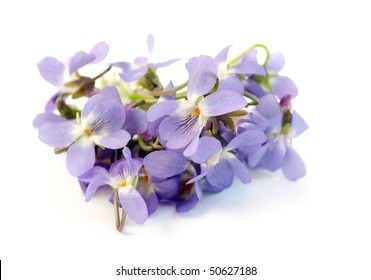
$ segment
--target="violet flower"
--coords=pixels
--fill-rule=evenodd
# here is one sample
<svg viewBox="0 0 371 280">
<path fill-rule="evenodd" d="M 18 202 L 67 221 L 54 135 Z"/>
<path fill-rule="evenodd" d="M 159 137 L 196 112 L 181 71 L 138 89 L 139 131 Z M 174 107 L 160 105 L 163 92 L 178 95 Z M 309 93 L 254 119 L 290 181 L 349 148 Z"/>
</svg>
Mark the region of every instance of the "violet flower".
<svg viewBox="0 0 371 280">
<path fill-rule="evenodd" d="M 118 192 L 119 200 L 128 217 L 136 223 L 139 224 L 143 224 L 146 220 L 148 216 L 148 212 L 146 204 L 143 198 L 139 193 L 136 188 L 138 180 L 138 173 L 142 165 L 142 159 L 138 158 L 133 159 L 130 150 L 126 146 L 123 150 L 124 159 L 117 161 L 110 167 L 109 172 L 102 168 L 96 175 L 87 188 L 85 195 L 86 197 L 86 201 L 89 201 L 100 186 L 110 185 L 114 192 Z"/>
<path fill-rule="evenodd" d="M 72 176 L 77 176 L 81 175 L 93 167 L 95 160 L 95 145 L 112 149 L 118 149 L 124 147 L 131 138 L 129 133 L 122 129 L 125 121 L 125 112 L 118 93 L 116 87 L 106 87 L 100 91 L 100 93 L 89 98 L 82 111 L 81 119 L 73 120 L 59 120 L 51 119 L 50 122 L 45 121 L 39 128 L 39 139 L 46 144 L 56 148 L 68 148 L 67 155 L 67 168 Z"/>
</svg>

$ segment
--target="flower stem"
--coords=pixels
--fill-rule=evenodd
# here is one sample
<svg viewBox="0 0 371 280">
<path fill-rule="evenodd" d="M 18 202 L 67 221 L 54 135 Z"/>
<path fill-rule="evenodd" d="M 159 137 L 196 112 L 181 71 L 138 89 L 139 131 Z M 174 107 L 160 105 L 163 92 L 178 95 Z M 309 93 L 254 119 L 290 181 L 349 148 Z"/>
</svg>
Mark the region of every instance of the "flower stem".
<svg viewBox="0 0 371 280">
<path fill-rule="evenodd" d="M 258 48 L 259 47 L 264 49 L 266 53 L 266 57 L 264 62 L 263 65 L 266 68 L 268 62 L 270 57 L 270 53 L 268 48 L 265 45 L 261 44 L 254 44 L 254 45 L 248 48 L 242 52 L 234 58 L 228 63 L 228 68 L 235 66 L 239 59 L 240 59 L 249 51 L 254 48 Z"/>
<path fill-rule="evenodd" d="M 254 95 L 246 91 L 244 92 L 244 96 L 245 96 L 252 100 L 253 101 L 247 104 L 249 105 L 255 105 L 259 104 L 259 99 Z"/>
<path fill-rule="evenodd" d="M 153 150 L 152 146 L 146 145 L 141 135 L 138 135 L 138 142 L 142 150 L 146 151 L 147 152 L 151 152 Z"/>
<path fill-rule="evenodd" d="M 124 209 L 122 208 L 121 218 L 120 219 L 119 207 L 119 203 L 118 190 L 114 190 L 114 208 L 116 225 L 116 229 L 120 232 L 123 230 L 125 222 L 126 217 L 126 213 Z"/>
<path fill-rule="evenodd" d="M 95 77 L 91 79 L 95 81 L 104 75 L 111 70 L 112 66 L 109 66 L 108 68 L 101 73 L 96 76 L 97 77 Z"/>
</svg>

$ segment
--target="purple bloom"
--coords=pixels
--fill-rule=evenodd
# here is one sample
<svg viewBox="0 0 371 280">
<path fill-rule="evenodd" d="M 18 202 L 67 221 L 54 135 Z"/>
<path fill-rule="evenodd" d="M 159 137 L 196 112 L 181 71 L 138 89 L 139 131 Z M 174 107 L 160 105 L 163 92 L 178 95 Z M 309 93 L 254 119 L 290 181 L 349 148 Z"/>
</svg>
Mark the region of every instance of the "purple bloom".
<svg viewBox="0 0 371 280">
<path fill-rule="evenodd" d="M 164 101 L 153 105 L 149 110 L 147 116 L 149 121 L 152 122 L 164 116 L 167 116 L 161 123 L 159 127 L 159 135 L 161 139 L 166 142 L 166 146 L 171 149 L 177 149 L 186 148 L 183 155 L 188 156 L 193 154 L 197 148 L 200 134 L 202 129 L 206 124 L 209 117 L 218 116 L 243 108 L 247 103 L 244 97 L 234 91 L 228 90 L 219 90 L 205 97 L 204 96 L 214 88 L 217 77 L 217 64 L 215 60 L 208 56 L 201 56 L 190 59 L 187 65 L 189 73 L 189 78 L 187 94 L 187 99 Z"/>
<path fill-rule="evenodd" d="M 270 94 L 261 98 L 259 104 L 256 109 L 267 119 L 266 133 L 269 140 L 259 149 L 249 154 L 248 158 L 248 162 L 251 167 L 259 167 L 273 171 L 282 168 L 283 173 L 288 179 L 293 180 L 303 177 L 306 173 L 305 164 L 296 151 L 292 148 L 292 139 L 304 132 L 309 127 L 297 112 L 288 110 L 286 101 L 282 103 L 284 109 L 283 111 L 275 96 Z"/>
<path fill-rule="evenodd" d="M 52 119 L 43 123 L 39 128 L 39 137 L 41 141 L 55 148 L 63 148 L 68 147 L 67 158 L 67 167 L 72 176 L 77 176 L 81 175 L 93 167 L 95 160 L 95 145 L 112 149 L 118 149 L 124 147 L 130 139 L 130 134 L 122 129 L 125 121 L 125 112 L 116 88 L 114 87 L 106 87 L 98 94 L 89 98 L 82 111 L 81 119 L 73 120 L 68 120 Z"/>
<path fill-rule="evenodd" d="M 191 156 L 192 161 L 201 165 L 201 174 L 189 181 L 189 183 L 199 180 L 206 176 L 207 181 L 215 188 L 214 191 L 223 189 L 230 186 L 233 179 L 233 175 L 236 175 L 243 183 L 247 183 L 251 181 L 249 173 L 247 169 L 235 155 L 235 150 L 242 147 L 260 146 L 267 140 L 266 136 L 262 130 L 255 129 L 253 130 L 248 130 L 238 135 L 231 140 L 227 146 L 223 148 L 221 142 L 214 137 L 206 136 L 200 138 L 199 145 L 195 154 Z"/>
<path fill-rule="evenodd" d="M 53 111 L 55 108 L 55 103 L 56 99 L 60 96 L 60 94 L 69 92 L 73 93 L 77 88 L 71 88 L 67 85 L 71 82 L 78 80 L 79 78 L 76 74 L 79 69 L 89 64 L 97 63 L 101 61 L 106 57 L 108 53 L 109 47 L 105 42 L 100 42 L 94 46 L 92 50 L 88 53 L 80 51 L 75 54 L 65 63 L 60 62 L 58 59 L 51 57 L 46 57 L 41 60 L 38 64 L 38 68 L 40 73 L 43 78 L 58 89 L 58 91 L 48 102 L 45 108 L 45 111 Z"/>
<path fill-rule="evenodd" d="M 148 57 L 137 57 L 134 61 L 134 63 L 124 62 L 119 62 L 110 64 L 121 69 L 123 71 L 119 75 L 121 79 L 127 82 L 131 82 L 136 81 L 143 77 L 148 71 L 148 67 L 154 68 L 158 68 L 165 67 L 177 61 L 179 59 L 174 59 L 163 62 L 155 63 L 150 63 Z M 150 33 L 147 38 L 147 44 L 149 53 L 151 56 L 153 50 L 154 42 L 154 38 Z"/>
<path fill-rule="evenodd" d="M 148 212 L 146 204 L 143 198 L 139 193 L 136 188 L 138 180 L 138 174 L 142 164 L 142 159 L 139 158 L 133 159 L 130 150 L 126 147 L 123 149 L 124 159 L 115 162 L 110 168 L 108 172 L 104 169 L 100 169 L 96 174 L 94 178 L 90 183 L 86 191 L 86 201 L 89 201 L 95 193 L 99 187 L 106 185 L 110 185 L 114 192 L 118 192 L 120 202 L 128 217 L 138 224 L 143 224 L 146 220 L 148 216 Z"/>
</svg>

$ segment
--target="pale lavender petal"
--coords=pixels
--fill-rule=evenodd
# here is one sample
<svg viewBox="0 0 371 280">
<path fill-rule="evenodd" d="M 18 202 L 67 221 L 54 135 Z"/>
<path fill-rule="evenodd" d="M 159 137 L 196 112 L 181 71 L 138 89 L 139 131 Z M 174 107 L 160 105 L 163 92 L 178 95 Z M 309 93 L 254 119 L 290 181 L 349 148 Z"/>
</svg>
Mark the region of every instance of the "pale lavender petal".
<svg viewBox="0 0 371 280">
<path fill-rule="evenodd" d="M 193 191 L 191 195 L 191 196 L 184 200 L 177 203 L 176 207 L 176 211 L 179 213 L 182 213 L 187 212 L 194 208 L 196 206 L 200 199 L 196 191 Z"/>
<path fill-rule="evenodd" d="M 151 34 L 150 33 L 147 37 L 147 45 L 149 53 L 150 54 L 151 54 L 153 49 L 154 43 L 154 36 Z"/>
<path fill-rule="evenodd" d="M 229 152 L 228 161 L 228 162 L 235 175 L 239 178 L 242 183 L 247 183 L 251 182 L 251 177 L 247 168 L 237 157 L 230 153 Z"/>
<path fill-rule="evenodd" d="M 59 121 L 61 122 L 45 123 L 39 128 L 39 139 L 44 143 L 55 148 L 64 148 L 69 146 L 75 140 L 79 137 L 78 130 L 79 132 L 79 127 L 75 121 Z"/>
<path fill-rule="evenodd" d="M 262 88 L 260 84 L 255 81 L 251 79 L 248 79 L 246 82 L 245 86 L 246 90 L 247 91 L 251 93 L 257 97 L 260 98 L 268 94 L 270 94 Z"/>
<path fill-rule="evenodd" d="M 244 92 L 244 86 L 242 82 L 242 81 L 235 77 L 231 76 L 228 77 L 219 81 L 219 85 L 218 90 L 220 91 L 224 90 L 228 90 L 236 92 L 243 96 Z"/>
<path fill-rule="evenodd" d="M 125 211 L 128 217 L 136 223 L 139 224 L 143 224 L 146 220 L 148 216 L 148 212 L 147 207 L 143 198 L 133 186 L 129 186 L 127 187 L 119 188 L 119 199 L 123 208 Z"/>
<path fill-rule="evenodd" d="M 131 70 L 121 72 L 119 75 L 121 78 L 123 80 L 127 82 L 132 82 L 138 80 L 144 76 L 147 72 L 148 71 L 148 67 L 147 65 L 144 65 L 138 68 L 129 69 Z"/>
<path fill-rule="evenodd" d="M 187 64 L 187 68 L 189 73 L 189 77 L 187 95 L 188 99 L 192 100 L 197 98 L 197 97 L 205 94 L 209 92 L 215 85 L 217 77 L 217 64 L 215 60 L 209 56 L 201 56 L 195 57 L 190 59 Z"/>
<path fill-rule="evenodd" d="M 95 177 L 100 176 L 108 176 L 108 172 L 107 169 L 101 166 L 94 166 L 93 168 L 89 169 L 89 170 L 78 177 L 79 180 L 85 182 L 91 182 Z"/>
<path fill-rule="evenodd" d="M 89 54 L 83 51 L 79 51 L 70 59 L 69 64 L 69 73 L 71 74 L 78 70 L 80 68 L 94 61 L 95 57 L 94 54 Z"/>
<path fill-rule="evenodd" d="M 217 193 L 222 191 L 229 186 L 225 187 L 215 186 L 211 184 L 207 180 L 203 180 L 205 181 L 202 181 L 202 185 L 204 190 L 208 192 Z"/>
<path fill-rule="evenodd" d="M 186 184 L 190 184 L 195 182 L 198 181 L 206 176 L 212 168 L 213 167 L 207 167 L 202 169 L 200 174 L 190 180 L 186 182 Z"/>
<path fill-rule="evenodd" d="M 298 89 L 294 82 L 289 78 L 285 76 L 278 76 L 280 77 L 273 78 L 271 81 L 272 89 L 272 93 L 276 95 L 277 97 L 281 99 L 286 96 L 288 95 L 292 97 L 293 98 L 297 96 L 298 94 Z"/>
<path fill-rule="evenodd" d="M 305 165 L 303 161 L 299 155 L 293 148 L 289 147 L 287 147 L 286 155 L 282 166 L 282 170 L 284 174 L 288 179 L 292 180 L 296 180 L 306 175 L 306 169 Z"/>
<path fill-rule="evenodd" d="M 292 114 L 291 125 L 288 135 L 290 138 L 294 138 L 298 136 L 304 132 L 308 127 L 308 126 L 304 119 L 295 111 L 294 110 Z"/>
<path fill-rule="evenodd" d="M 257 75 L 265 76 L 266 75 L 264 67 L 258 63 L 257 62 L 246 59 L 244 59 L 240 62 L 241 63 L 237 65 L 228 70 L 229 73 L 238 74 Z"/>
<path fill-rule="evenodd" d="M 190 143 L 184 151 L 183 154 L 185 157 L 189 157 L 193 155 L 196 151 L 199 143 L 199 136 L 202 130 L 202 127 L 199 128 L 199 133 L 195 135 L 191 142 Z"/>
<path fill-rule="evenodd" d="M 113 101 L 117 102 L 121 104 L 121 98 L 119 93 L 116 87 L 114 86 L 107 86 L 105 87 L 99 91 L 99 95 L 100 93 L 102 95 L 104 99 L 102 101 L 106 102 L 107 101 Z"/>
<path fill-rule="evenodd" d="M 200 138 L 197 150 L 196 151 L 191 157 L 191 160 L 196 163 L 200 164 L 205 162 L 209 159 L 216 154 L 220 153 L 222 150 L 222 146 L 219 140 L 218 140 L 214 137 L 209 136 L 205 136 Z"/>
<path fill-rule="evenodd" d="M 165 67 L 170 65 L 178 61 L 180 59 L 178 58 L 174 58 L 176 59 L 171 59 L 163 62 L 153 63 L 148 64 L 153 68 L 156 68 L 154 69 Z"/>
<path fill-rule="evenodd" d="M 137 64 L 135 65 L 137 66 L 143 66 L 148 64 L 148 58 L 146 57 L 136 57 L 134 60 L 134 64 Z M 131 68 L 133 65 L 133 64 L 131 64 Z"/>
<path fill-rule="evenodd" d="M 268 150 L 272 142 L 268 142 L 265 144 L 259 149 L 253 152 L 248 155 L 248 163 L 250 167 L 257 167 Z"/>
<path fill-rule="evenodd" d="M 172 149 L 178 149 L 186 147 L 194 138 L 197 135 L 199 135 L 199 130 L 200 126 L 199 126 L 197 117 L 192 118 L 189 116 L 185 117 L 173 116 L 169 116 L 162 121 L 159 127 L 159 135 L 162 140 L 167 141 L 166 146 Z"/>
<path fill-rule="evenodd" d="M 242 119 L 237 122 L 238 127 L 240 128 L 238 132 L 240 133 L 241 132 L 245 130 L 258 129 L 260 129 L 265 130 L 267 126 L 267 121 L 263 115 L 259 112 L 255 110 L 254 110 L 250 112 L 249 112 L 246 119 Z"/>
<path fill-rule="evenodd" d="M 36 128 L 40 128 L 43 124 L 47 123 L 64 122 L 67 120 L 63 117 L 50 112 L 45 112 L 37 115 L 33 121 L 33 126 Z"/>
<path fill-rule="evenodd" d="M 81 175 L 93 167 L 95 162 L 95 155 L 94 144 L 90 141 L 84 137 L 82 137 L 69 148 L 67 152 L 67 168 L 72 176 L 79 176 Z"/>
<path fill-rule="evenodd" d="M 256 108 L 264 117 L 269 118 L 282 114 L 282 112 L 277 99 L 275 95 L 269 94 L 270 95 L 266 95 L 260 98 L 259 103 Z"/>
<path fill-rule="evenodd" d="M 237 93 L 233 91 L 225 90 L 221 90 L 223 91 L 218 91 L 213 93 L 206 97 L 199 103 L 199 107 L 203 115 L 208 117 L 221 115 L 241 109 L 245 107 L 247 103 L 244 97 Z"/>
<path fill-rule="evenodd" d="M 219 163 L 213 166 L 210 170 L 206 176 L 207 180 L 213 185 L 220 188 L 225 188 L 231 185 L 233 180 L 233 174 L 230 166 L 225 158 L 220 158 L 220 159 Z"/>
<path fill-rule="evenodd" d="M 59 88 L 63 83 L 65 66 L 63 63 L 56 59 L 52 57 L 44 57 L 37 65 L 40 73 L 43 78 L 51 84 Z"/>
<path fill-rule="evenodd" d="M 143 196 L 144 201 L 145 201 L 148 212 L 148 215 L 150 215 L 154 213 L 157 210 L 159 202 L 156 193 L 152 192 L 150 192 L 147 196 Z"/>
<path fill-rule="evenodd" d="M 141 158 L 137 158 L 128 160 L 126 158 L 119 160 L 112 164 L 109 170 L 109 175 L 112 177 L 120 177 L 123 175 L 121 174 L 137 175 L 139 170 L 142 166 L 142 160 Z M 128 156 L 127 153 L 126 156 Z"/>
<path fill-rule="evenodd" d="M 174 176 L 181 173 L 186 170 L 187 160 L 181 154 L 171 150 L 164 150 L 162 151 L 156 151 L 152 152 L 145 157 L 143 161 L 144 166 L 146 170 L 150 175 L 155 176 L 161 178 L 166 178 Z"/>
<path fill-rule="evenodd" d="M 278 141 L 274 141 L 271 145 L 270 144 L 267 151 L 262 159 L 260 163 L 260 166 L 271 171 L 274 171 L 280 168 L 283 164 L 286 152 L 286 148 L 283 142 L 284 141 L 276 140 Z"/>
<path fill-rule="evenodd" d="M 132 135 L 137 134 L 141 134 L 145 132 L 148 126 L 147 115 L 146 111 L 136 108 L 132 108 L 126 111 L 126 119 L 124 124 L 123 129 L 130 133 Z"/>
<path fill-rule="evenodd" d="M 147 113 L 147 120 L 151 122 L 156 120 L 164 116 L 174 114 L 183 102 L 184 101 L 174 100 L 168 100 L 170 101 L 165 101 L 159 102 L 155 104 L 150 107 Z"/>
<path fill-rule="evenodd" d="M 101 146 L 111 149 L 117 149 L 122 148 L 128 143 L 131 138 L 130 134 L 126 131 L 124 130 L 120 130 L 101 137 L 96 137 L 92 136 L 91 139 L 93 142 Z"/>
<path fill-rule="evenodd" d="M 253 146 L 260 145 L 266 142 L 267 138 L 266 134 L 261 130 L 255 129 L 250 129 L 239 134 L 233 139 L 230 142 L 226 147 L 226 150 L 230 151 L 231 150 L 237 149 L 241 147 L 248 146 Z"/>
<path fill-rule="evenodd" d="M 278 52 L 276 53 L 271 54 L 267 65 L 267 70 L 270 72 L 277 73 L 280 71 L 281 71 L 285 64 L 285 60 L 283 55 L 281 55 L 283 54 Z"/>
<path fill-rule="evenodd" d="M 85 201 L 90 201 L 94 194 L 95 194 L 99 187 L 109 184 L 109 178 L 106 176 L 102 175 L 98 175 L 94 177 L 94 178 L 89 184 L 86 190 L 85 195 Z"/>
<path fill-rule="evenodd" d="M 109 46 L 104 41 L 97 43 L 92 49 L 89 54 L 93 54 L 95 58 L 91 63 L 98 63 L 102 61 L 107 55 L 109 50 Z"/>
<path fill-rule="evenodd" d="M 226 47 L 219 52 L 215 58 L 216 62 L 218 63 L 216 64 L 221 64 L 226 62 L 230 46 L 228 46 Z"/>
</svg>

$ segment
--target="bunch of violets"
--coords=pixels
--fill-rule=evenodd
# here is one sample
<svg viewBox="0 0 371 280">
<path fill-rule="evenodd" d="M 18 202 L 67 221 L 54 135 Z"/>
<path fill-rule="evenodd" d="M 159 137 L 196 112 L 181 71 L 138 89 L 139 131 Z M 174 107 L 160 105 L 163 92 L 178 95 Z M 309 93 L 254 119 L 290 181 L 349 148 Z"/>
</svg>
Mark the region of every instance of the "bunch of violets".
<svg viewBox="0 0 371 280">
<path fill-rule="evenodd" d="M 292 109 L 292 99 L 298 95 L 298 89 L 291 79 L 279 74 L 285 63 L 281 53 L 270 54 L 265 45 L 256 44 L 228 62 L 229 46 L 214 57 L 203 55 L 189 59 L 185 66 L 189 74 L 186 82 L 176 87 L 171 82 L 165 86 L 161 82 L 156 69 L 175 63 L 177 59 L 156 63 L 149 62 L 148 57 L 138 57 L 132 62 L 118 62 L 109 64 L 105 70 L 94 77 L 82 76 L 81 69 L 88 65 L 101 62 L 108 54 L 109 46 L 101 41 L 89 52 L 79 51 L 64 63 L 52 57 L 46 57 L 37 64 L 41 77 L 57 88 L 47 103 L 44 112 L 35 117 L 33 124 L 38 130 L 40 140 L 55 149 L 55 153 L 67 152 L 66 163 L 69 173 L 78 180 L 88 202 L 100 187 L 112 188 L 111 202 L 114 206 L 117 230 L 122 230 L 126 214 L 134 223 L 143 224 L 149 215 L 156 211 L 160 200 L 173 203 L 177 212 L 188 212 L 201 200 L 203 192 L 219 192 L 231 186 L 235 175 L 243 183 L 251 182 L 250 168 L 261 168 L 273 171 L 280 169 L 288 179 L 295 180 L 305 175 L 306 171 L 304 163 L 292 145 L 292 140 L 307 129 L 307 125 L 300 115 Z M 257 48 L 265 49 L 266 59 L 262 65 L 257 62 Z M 153 50 L 154 39 L 150 34 L 147 39 L 149 55 Z M 73 99 L 87 100 L 82 108 L 77 107 Z"/>
</svg>

